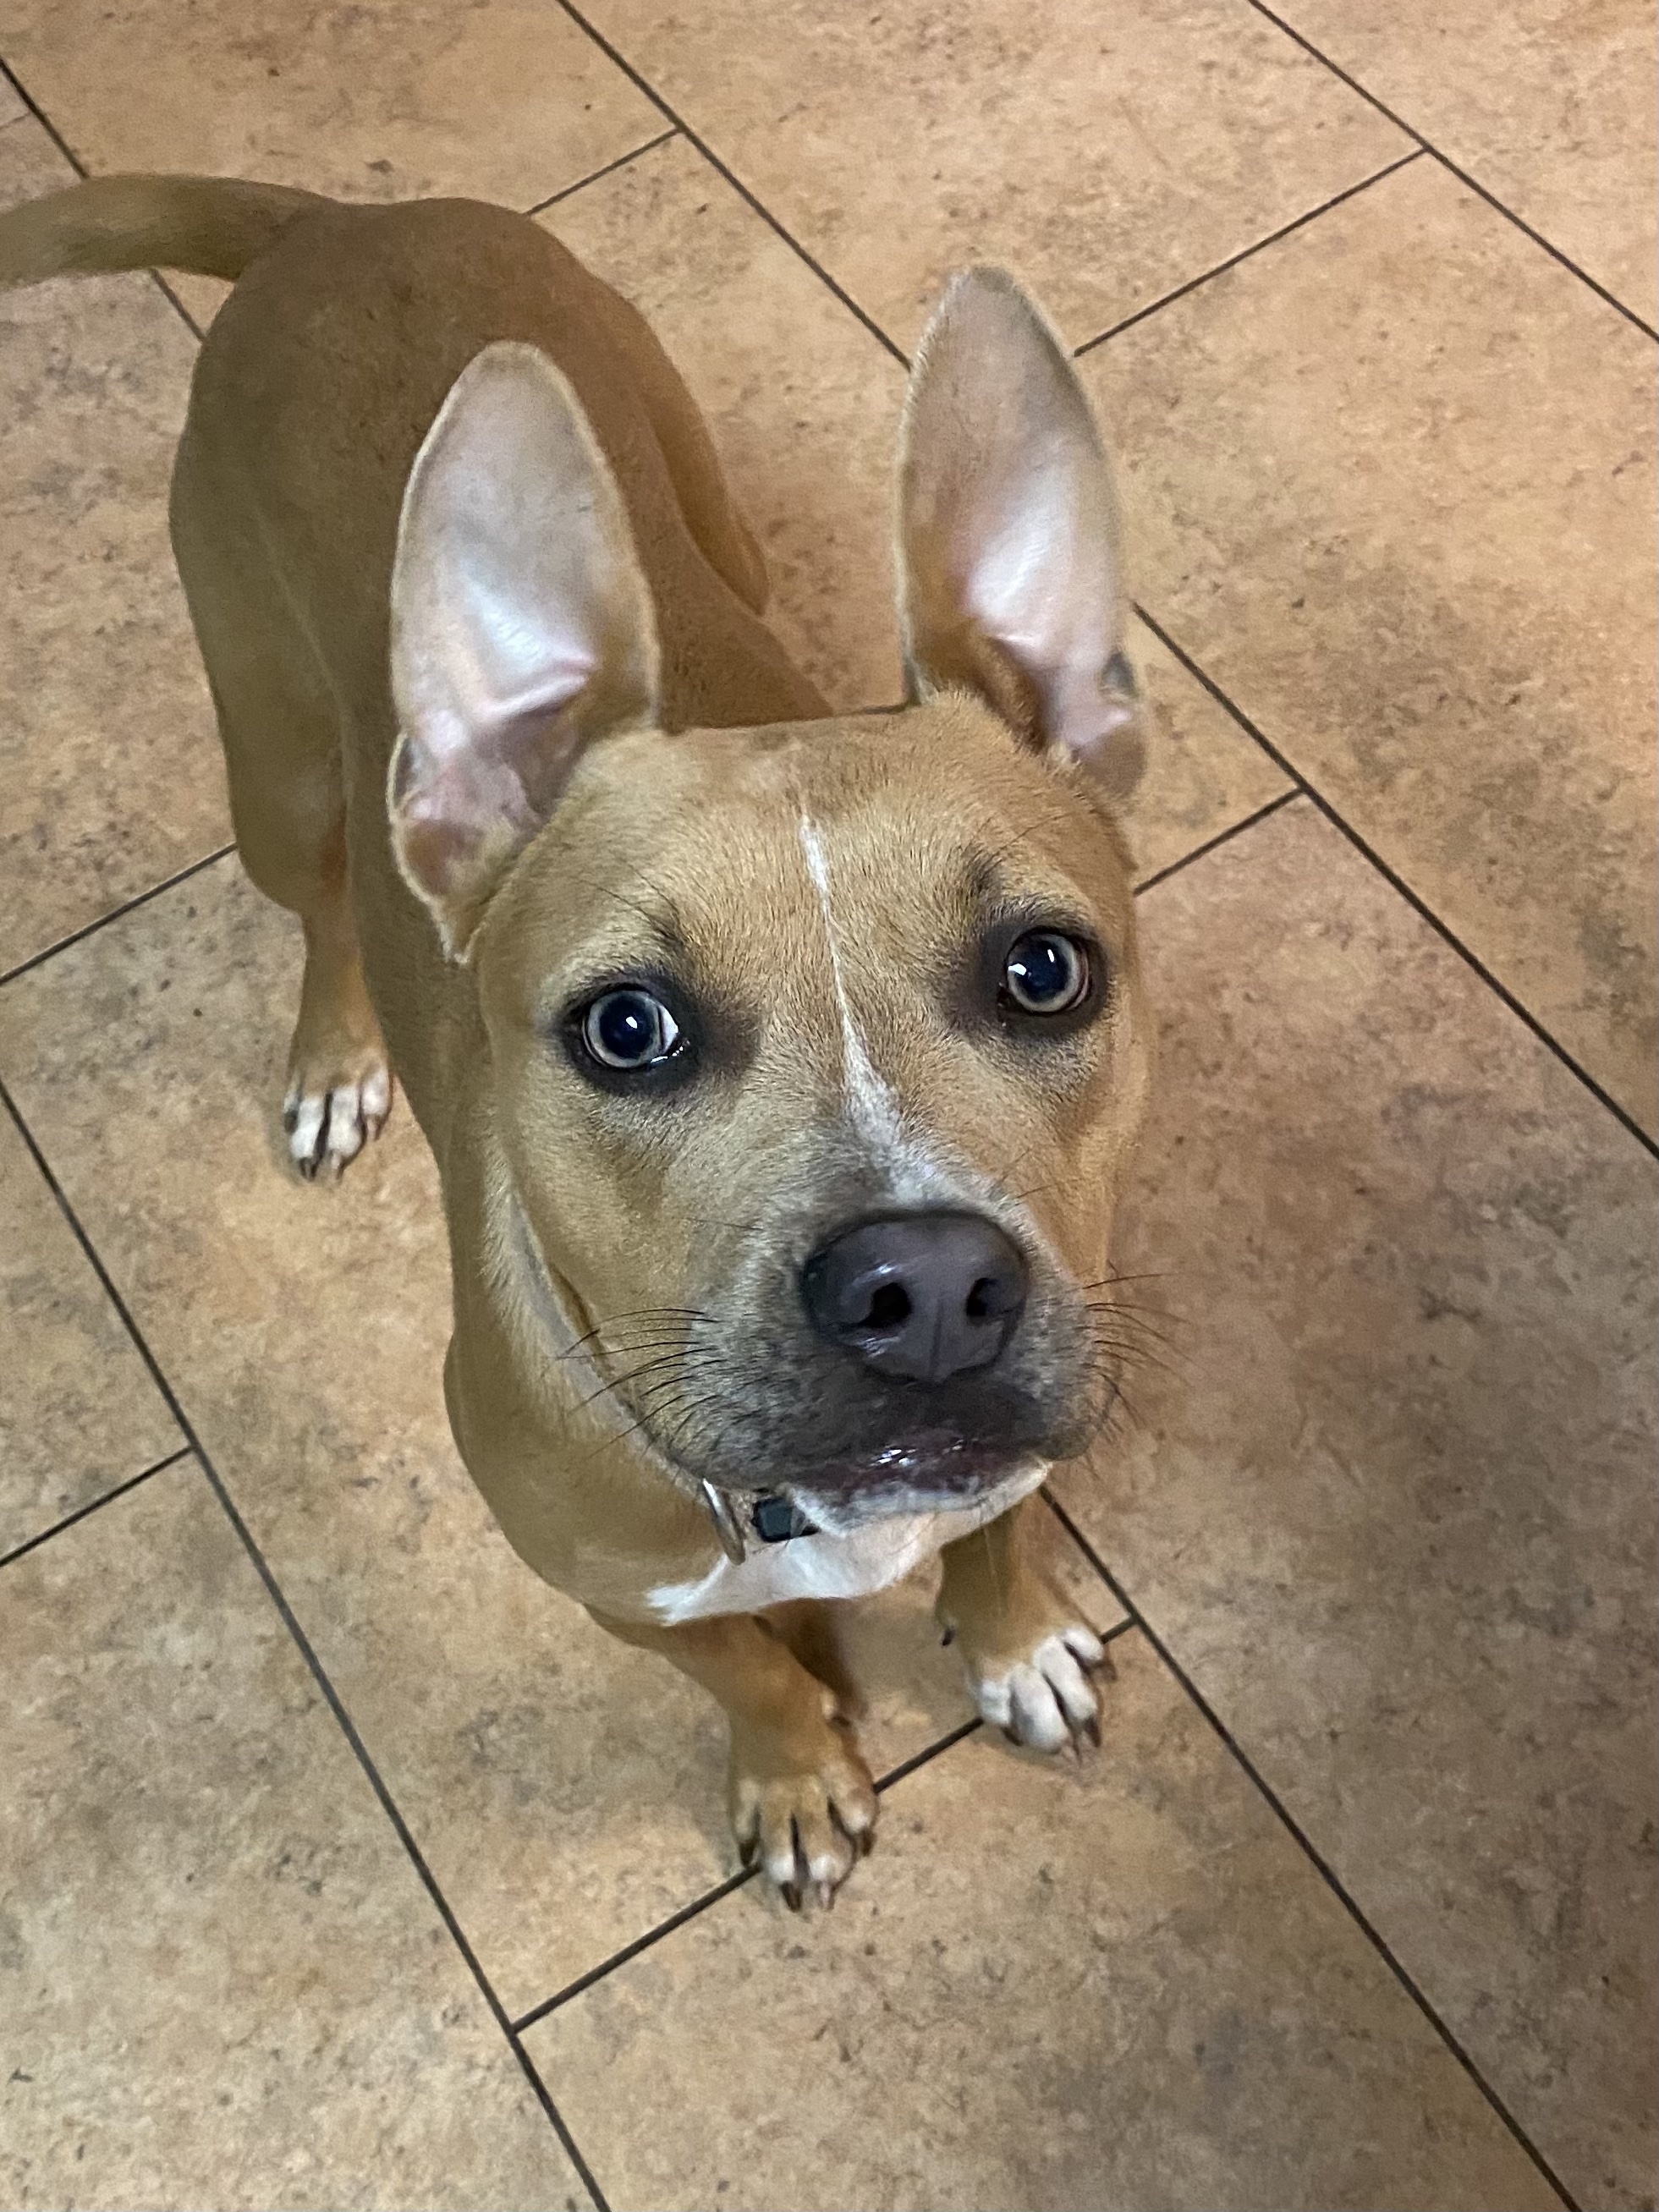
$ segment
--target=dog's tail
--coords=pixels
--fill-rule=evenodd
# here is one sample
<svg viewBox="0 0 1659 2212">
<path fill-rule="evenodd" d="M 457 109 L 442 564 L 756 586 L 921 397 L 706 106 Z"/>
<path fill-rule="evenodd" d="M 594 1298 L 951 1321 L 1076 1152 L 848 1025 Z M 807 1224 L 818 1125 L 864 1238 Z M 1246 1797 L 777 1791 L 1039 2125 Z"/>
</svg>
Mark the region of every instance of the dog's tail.
<svg viewBox="0 0 1659 2212">
<path fill-rule="evenodd" d="M 331 204 L 316 195 L 295 188 L 262 183 L 180 175 L 117 175 L 91 179 L 0 214 L 0 289 L 65 274 L 91 274 L 158 266 L 234 281 L 300 216 Z"/>
</svg>

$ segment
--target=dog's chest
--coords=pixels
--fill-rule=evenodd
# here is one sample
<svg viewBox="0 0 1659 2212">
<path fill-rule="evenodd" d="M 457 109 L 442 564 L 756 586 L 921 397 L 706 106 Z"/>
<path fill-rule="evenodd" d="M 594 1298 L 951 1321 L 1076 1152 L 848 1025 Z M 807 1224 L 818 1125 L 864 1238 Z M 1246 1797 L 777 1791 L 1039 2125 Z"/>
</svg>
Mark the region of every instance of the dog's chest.
<svg viewBox="0 0 1659 2212">
<path fill-rule="evenodd" d="M 740 1563 L 722 1558 L 699 1578 L 660 1585 L 647 1593 L 647 1601 L 653 1618 L 670 1625 L 696 1619 L 753 1612 L 801 1599 L 842 1600 L 868 1596 L 901 1579 L 944 1547 L 1008 1510 L 1012 1502 L 1042 1480 L 1047 1468 L 1038 1467 L 1010 1494 L 1003 1489 L 978 1505 L 962 1510 L 891 1516 L 842 1535 L 821 1532 L 751 1550 Z"/>
</svg>

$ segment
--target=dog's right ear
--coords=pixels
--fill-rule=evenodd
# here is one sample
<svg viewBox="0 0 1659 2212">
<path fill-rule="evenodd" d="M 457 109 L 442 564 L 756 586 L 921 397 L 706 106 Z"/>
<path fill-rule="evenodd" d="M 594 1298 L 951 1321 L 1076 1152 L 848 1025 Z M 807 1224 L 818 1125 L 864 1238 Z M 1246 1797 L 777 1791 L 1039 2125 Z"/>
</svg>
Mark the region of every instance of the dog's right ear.
<svg viewBox="0 0 1659 2212">
<path fill-rule="evenodd" d="M 481 351 L 455 382 L 416 457 L 403 502 L 392 586 L 392 684 L 400 729 L 387 780 L 392 842 L 400 872 L 434 917 L 448 954 L 464 959 L 488 901 L 512 862 L 551 817 L 574 762 L 587 744 L 620 729 L 648 726 L 657 711 L 659 656 L 653 606 L 616 484 L 573 390 L 549 358 L 530 344 L 500 342 Z"/>
</svg>

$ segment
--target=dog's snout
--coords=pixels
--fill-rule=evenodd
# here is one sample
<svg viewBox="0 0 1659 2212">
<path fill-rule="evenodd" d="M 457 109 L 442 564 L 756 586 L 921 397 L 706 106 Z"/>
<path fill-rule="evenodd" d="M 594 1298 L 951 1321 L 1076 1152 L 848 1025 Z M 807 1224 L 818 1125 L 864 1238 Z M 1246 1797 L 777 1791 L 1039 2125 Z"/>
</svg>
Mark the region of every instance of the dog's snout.
<svg viewBox="0 0 1659 2212">
<path fill-rule="evenodd" d="M 819 1246 L 803 1270 L 801 1291 L 808 1314 L 817 1331 L 860 1357 L 871 1368 L 897 1377 L 933 1383 L 994 1362 L 1012 1336 L 1025 1302 L 1029 1279 L 1024 1260 L 1009 1238 L 990 1220 L 973 1214 L 937 1212 L 876 1218 L 844 1231 Z"/>
</svg>

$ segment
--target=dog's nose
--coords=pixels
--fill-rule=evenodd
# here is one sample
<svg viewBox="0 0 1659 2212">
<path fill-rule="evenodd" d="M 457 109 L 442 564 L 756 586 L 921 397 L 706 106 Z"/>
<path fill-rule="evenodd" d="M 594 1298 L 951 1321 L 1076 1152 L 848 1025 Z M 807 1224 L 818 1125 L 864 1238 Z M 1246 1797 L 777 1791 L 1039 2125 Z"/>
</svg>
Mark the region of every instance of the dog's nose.
<svg viewBox="0 0 1659 2212">
<path fill-rule="evenodd" d="M 991 1220 L 968 1213 L 938 1212 L 877 1218 L 846 1231 L 821 1245 L 804 1267 L 800 1288 L 808 1314 L 818 1333 L 855 1352 L 874 1369 L 901 1377 L 933 1383 L 995 1361 L 1013 1332 L 1026 1298 L 1027 1269 L 1019 1251 Z"/>
</svg>

